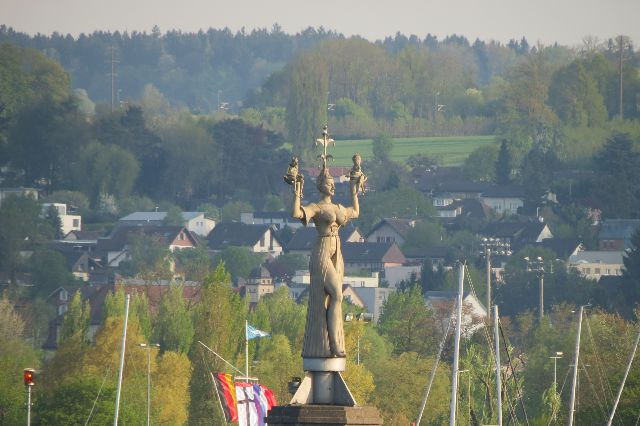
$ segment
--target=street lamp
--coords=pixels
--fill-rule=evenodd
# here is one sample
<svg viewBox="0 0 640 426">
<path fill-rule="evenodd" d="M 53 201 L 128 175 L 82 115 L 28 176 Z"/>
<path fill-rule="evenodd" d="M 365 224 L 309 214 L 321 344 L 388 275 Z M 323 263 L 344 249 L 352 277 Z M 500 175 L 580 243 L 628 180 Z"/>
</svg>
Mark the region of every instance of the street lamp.
<svg viewBox="0 0 640 426">
<path fill-rule="evenodd" d="M 527 271 L 532 272 L 536 272 L 539 279 L 539 291 L 540 295 L 539 299 L 539 321 L 542 321 L 544 314 L 544 261 L 542 257 L 539 256 L 533 260 L 528 257 L 524 257 L 524 259 L 527 263 Z"/>
<path fill-rule="evenodd" d="M 355 315 L 355 317 L 353 313 L 346 313 L 344 321 L 346 322 L 361 321 L 365 324 L 371 322 L 374 316 L 370 313 L 362 313 Z M 360 365 L 360 337 L 358 337 L 357 344 L 357 364 Z"/>
<path fill-rule="evenodd" d="M 557 360 L 563 358 L 563 352 L 555 352 L 555 356 L 550 356 L 549 358 L 554 360 L 554 373 L 553 377 L 554 377 L 553 381 L 554 391 L 556 390 L 557 384 Z"/>
<path fill-rule="evenodd" d="M 480 244 L 483 248 L 483 254 L 486 260 L 486 277 L 487 317 L 487 322 L 490 323 L 492 308 L 492 299 L 491 280 L 492 276 L 491 271 L 491 255 L 510 256 L 511 254 L 510 243 L 506 239 L 489 237 L 490 238 L 482 238 Z"/>
<path fill-rule="evenodd" d="M 148 360 L 147 367 L 147 426 L 150 426 L 150 414 L 151 402 L 150 397 L 151 387 L 150 370 L 151 350 L 152 348 L 159 349 L 161 345 L 157 344 L 151 344 L 141 343 L 138 345 L 142 348 L 147 350 L 147 362 Z"/>
</svg>

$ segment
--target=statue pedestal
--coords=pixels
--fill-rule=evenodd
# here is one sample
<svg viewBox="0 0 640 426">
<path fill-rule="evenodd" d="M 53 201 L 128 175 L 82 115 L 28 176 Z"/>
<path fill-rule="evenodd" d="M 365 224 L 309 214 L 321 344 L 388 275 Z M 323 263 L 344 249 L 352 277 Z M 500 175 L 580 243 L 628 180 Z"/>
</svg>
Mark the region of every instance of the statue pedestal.
<svg viewBox="0 0 640 426">
<path fill-rule="evenodd" d="M 266 419 L 267 423 L 271 426 L 286 425 L 307 425 L 311 426 L 326 425 L 382 425 L 382 421 L 376 408 L 368 406 L 349 407 L 332 405 L 292 405 L 288 406 L 277 406 L 272 408 Z"/>
<path fill-rule="evenodd" d="M 272 426 L 283 425 L 382 425 L 382 420 L 376 408 L 367 406 L 356 406 L 356 402 L 339 372 L 345 371 L 346 358 L 303 358 L 303 365 L 306 375 L 292 399 L 290 405 L 273 407 L 266 418 L 267 423 Z"/>
</svg>

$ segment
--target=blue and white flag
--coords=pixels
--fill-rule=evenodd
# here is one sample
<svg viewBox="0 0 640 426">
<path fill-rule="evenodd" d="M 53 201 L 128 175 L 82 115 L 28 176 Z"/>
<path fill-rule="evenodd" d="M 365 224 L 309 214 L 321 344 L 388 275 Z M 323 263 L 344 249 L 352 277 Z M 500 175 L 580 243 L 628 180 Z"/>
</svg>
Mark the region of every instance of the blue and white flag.
<svg viewBox="0 0 640 426">
<path fill-rule="evenodd" d="M 270 337 L 270 334 L 264 331 L 258 329 L 250 325 L 247 325 L 246 334 L 247 340 L 256 339 L 254 338 Z"/>
</svg>

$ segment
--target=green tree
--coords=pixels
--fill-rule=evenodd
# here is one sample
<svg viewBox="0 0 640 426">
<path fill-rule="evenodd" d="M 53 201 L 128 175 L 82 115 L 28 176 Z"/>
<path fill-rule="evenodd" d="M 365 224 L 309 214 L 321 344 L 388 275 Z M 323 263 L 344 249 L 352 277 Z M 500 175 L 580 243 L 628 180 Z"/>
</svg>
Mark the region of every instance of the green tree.
<svg viewBox="0 0 640 426">
<path fill-rule="evenodd" d="M 23 424 L 25 419 L 24 406 L 24 386 L 22 382 L 22 372 L 25 367 L 39 368 L 39 361 L 35 350 L 25 342 L 24 330 L 25 326 L 24 321 L 14 308 L 12 302 L 5 296 L 1 296 L 0 301 L 0 424 Z"/>
<path fill-rule="evenodd" d="M 561 120 L 568 125 L 575 126 L 597 127 L 603 124 L 607 118 L 607 111 L 596 81 L 587 71 L 579 59 L 555 72 L 549 87 L 549 104 Z"/>
<path fill-rule="evenodd" d="M 286 120 L 288 139 L 293 147 L 292 152 L 299 157 L 310 159 L 313 143 L 327 119 L 327 93 L 329 89 L 327 64 L 320 54 L 313 52 L 306 52 L 298 55 L 290 66 L 289 97 L 286 112 Z"/>
<path fill-rule="evenodd" d="M 96 142 L 92 142 L 82 148 L 79 156 L 79 160 L 73 169 L 74 186 L 82 191 L 91 201 L 91 205 L 97 207 L 101 194 L 111 194 L 120 199 L 128 197 L 132 190 L 139 173 L 139 167 L 137 161 L 131 152 L 116 145 L 103 145 Z"/>
<path fill-rule="evenodd" d="M 51 205 L 47 209 L 45 213 L 45 219 L 50 225 L 54 232 L 54 238 L 58 240 L 63 238 L 62 231 L 62 221 L 55 206 Z"/>
<path fill-rule="evenodd" d="M 212 260 L 205 245 L 199 245 L 194 248 L 186 250 L 178 250 L 173 254 L 177 262 L 176 268 L 183 273 L 186 280 L 200 282 L 204 281 L 205 277 L 209 275 L 212 269 Z"/>
<path fill-rule="evenodd" d="M 132 275 L 139 277 L 145 280 L 168 279 L 172 278 L 172 254 L 162 240 L 160 235 L 153 234 L 135 233 L 130 236 L 130 246 L 131 262 L 122 268 Z"/>
<path fill-rule="evenodd" d="M 89 208 L 89 201 L 87 197 L 84 193 L 76 191 L 63 190 L 59 190 L 53 192 L 42 198 L 40 200 L 44 202 L 57 203 L 62 203 L 68 206 L 76 209 L 85 210 Z"/>
<path fill-rule="evenodd" d="M 394 346 L 395 353 L 400 354 L 406 352 L 416 352 L 422 355 L 430 354 L 437 345 L 436 324 L 432 313 L 426 305 L 419 285 L 415 285 L 407 290 L 390 295 L 384 305 L 384 309 L 378 324 L 378 328 L 381 334 L 385 335 Z"/>
<path fill-rule="evenodd" d="M 40 424 L 44 425 L 77 424 L 83 424 L 89 419 L 92 423 L 101 424 L 107 424 L 113 421 L 113 408 L 115 400 L 116 388 L 114 383 L 102 383 L 101 377 L 78 374 L 70 377 L 59 386 L 55 390 L 50 396 L 39 401 L 37 408 L 34 412 L 38 417 Z M 95 398 L 99 394 L 101 398 Z"/>
<path fill-rule="evenodd" d="M 551 188 L 553 173 L 557 161 L 552 151 L 548 150 L 544 151 L 540 146 L 535 146 L 524 158 L 522 164 L 522 173 L 521 177 L 525 195 L 525 208 L 533 212 L 542 202 L 542 198 Z"/>
<path fill-rule="evenodd" d="M 626 251 L 623 260 L 624 265 L 623 274 L 624 285 L 627 296 L 627 302 L 629 306 L 633 306 L 640 301 L 640 228 L 631 236 L 630 249 Z"/>
<path fill-rule="evenodd" d="M 591 183 L 592 189 L 590 199 L 594 205 L 600 208 L 606 217 L 633 218 L 638 217 L 640 210 L 640 155 L 637 150 L 636 143 L 628 134 L 616 134 L 609 139 L 604 147 L 594 158 L 594 165 L 596 175 Z"/>
<path fill-rule="evenodd" d="M 62 286 L 72 285 L 75 281 L 73 276 L 68 270 L 65 258 L 61 253 L 49 250 L 34 252 L 34 257 L 31 268 L 36 293 L 44 297 L 49 295 L 54 290 Z"/>
<path fill-rule="evenodd" d="M 63 101 L 54 101 L 46 99 L 34 104 L 28 105 L 17 114 L 9 135 L 9 151 L 10 161 L 13 166 L 24 171 L 24 185 L 30 186 L 39 181 L 44 181 L 49 189 L 59 189 L 69 178 L 67 165 L 77 162 L 79 147 L 88 140 L 88 128 L 85 118 L 78 111 L 73 99 L 69 98 Z"/>
<path fill-rule="evenodd" d="M 495 165 L 499 154 L 498 149 L 494 146 L 476 148 L 473 152 L 471 152 L 464 163 L 463 170 L 466 177 L 474 181 L 483 181 L 488 182 L 495 181 Z"/>
<path fill-rule="evenodd" d="M 173 206 L 167 209 L 167 214 L 163 220 L 163 225 L 174 226 L 183 226 L 185 222 L 182 214 L 182 210 L 177 206 Z"/>
<path fill-rule="evenodd" d="M 241 213 L 246 213 L 253 212 L 254 210 L 250 203 L 243 201 L 230 201 L 223 206 L 221 213 L 221 220 L 224 222 L 240 221 L 240 217 Z"/>
<path fill-rule="evenodd" d="M 163 351 L 169 351 L 181 353 L 187 353 L 191 347 L 194 333 L 193 323 L 183 293 L 184 288 L 182 284 L 170 284 L 168 291 L 162 295 L 154 329 L 154 341 L 159 343 Z"/>
<path fill-rule="evenodd" d="M 298 353 L 302 348 L 306 318 L 306 306 L 303 304 L 297 304 L 290 298 L 288 288 L 283 286 L 271 294 L 264 296 L 259 303 L 251 320 L 259 328 L 269 332 L 287 337 L 292 352 Z"/>
<path fill-rule="evenodd" d="M 77 335 L 83 340 L 87 338 L 87 332 L 89 327 L 90 313 L 90 306 L 88 301 L 82 301 L 82 296 L 80 291 L 76 291 L 72 298 L 71 302 L 69 303 L 67 312 L 65 313 L 63 323 L 60 332 L 60 339 L 63 341 Z"/>
<path fill-rule="evenodd" d="M 231 275 L 234 279 L 241 278 L 247 278 L 252 270 L 261 264 L 264 259 L 264 256 L 260 254 L 251 252 L 248 248 L 242 247 L 228 247 L 215 255 L 213 259 L 213 264 L 217 264 L 222 261 L 225 264 L 225 268 Z"/>
<path fill-rule="evenodd" d="M 507 141 L 503 139 L 501 142 L 500 148 L 495 164 L 495 173 L 496 183 L 503 185 L 511 183 L 511 178 L 513 167 L 511 155 L 509 149 L 507 145 Z"/>
<path fill-rule="evenodd" d="M 401 187 L 397 189 L 367 194 L 365 202 L 362 203 L 360 215 L 358 222 L 364 231 L 369 229 L 383 218 L 391 217 L 412 218 L 418 219 L 431 217 L 435 215 L 435 209 L 423 193 L 413 188 L 405 187 Z"/>
<path fill-rule="evenodd" d="M 390 135 L 382 134 L 377 136 L 373 139 L 372 146 L 372 150 L 375 160 L 383 163 L 389 161 L 390 155 L 393 148 L 394 142 Z"/>
<path fill-rule="evenodd" d="M 189 409 L 189 424 L 198 425 L 210 424 L 212 418 L 220 418 L 222 415 L 212 386 L 210 372 L 227 371 L 227 366 L 211 354 L 198 342 L 202 342 L 226 359 L 231 361 L 235 360 L 242 346 L 242 338 L 244 331 L 244 323 L 247 313 L 245 304 L 231 288 L 231 277 L 226 271 L 223 263 L 219 263 L 215 271 L 207 278 L 201 290 L 201 299 L 194 312 L 194 325 L 195 333 L 192 347 L 189 355 L 192 362 L 193 370 L 189 386 L 191 398 Z"/>
<path fill-rule="evenodd" d="M 218 221 L 220 220 L 220 210 L 216 205 L 209 203 L 203 203 L 197 207 L 196 211 L 203 212 L 205 213 L 205 217 Z"/>
<path fill-rule="evenodd" d="M 270 339 L 266 339 L 261 342 L 259 351 L 256 355 L 257 366 L 251 372 L 260 378 L 260 382 L 270 388 L 276 396 L 277 401 L 281 404 L 285 403 L 290 396 L 288 392 L 288 383 L 291 377 L 297 376 L 300 377 L 302 373 L 302 360 L 298 353 L 294 353 L 290 343 L 286 336 L 279 334 L 273 334 Z"/>
</svg>

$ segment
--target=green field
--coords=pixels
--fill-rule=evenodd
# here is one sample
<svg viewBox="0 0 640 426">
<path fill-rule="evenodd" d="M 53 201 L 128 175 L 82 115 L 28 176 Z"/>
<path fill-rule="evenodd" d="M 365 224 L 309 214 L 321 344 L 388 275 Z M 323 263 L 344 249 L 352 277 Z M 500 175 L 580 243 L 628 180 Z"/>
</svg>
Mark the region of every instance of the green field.
<svg viewBox="0 0 640 426">
<path fill-rule="evenodd" d="M 417 154 L 423 154 L 436 159 L 439 165 L 461 165 L 471 152 L 477 148 L 491 145 L 495 143 L 495 136 L 461 136 L 459 137 L 428 137 L 394 138 L 394 146 L 391 154 L 392 160 L 403 163 L 409 156 Z M 330 146 L 329 151 L 334 157 L 334 161 L 330 162 L 332 166 L 343 166 L 347 167 L 352 164 L 351 157 L 356 152 L 362 156 L 364 161 L 370 160 L 373 156 L 371 149 L 372 139 L 363 139 L 361 140 L 336 140 L 336 147 Z"/>
</svg>

